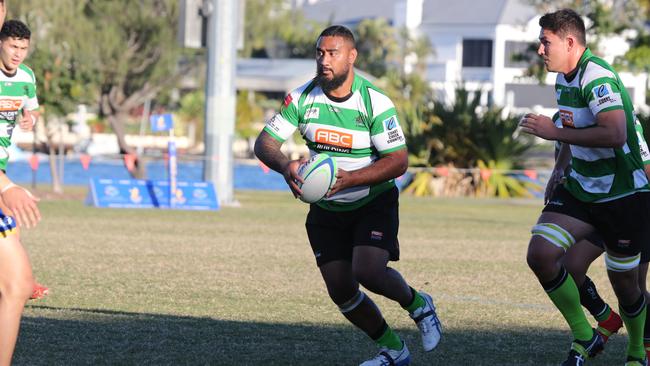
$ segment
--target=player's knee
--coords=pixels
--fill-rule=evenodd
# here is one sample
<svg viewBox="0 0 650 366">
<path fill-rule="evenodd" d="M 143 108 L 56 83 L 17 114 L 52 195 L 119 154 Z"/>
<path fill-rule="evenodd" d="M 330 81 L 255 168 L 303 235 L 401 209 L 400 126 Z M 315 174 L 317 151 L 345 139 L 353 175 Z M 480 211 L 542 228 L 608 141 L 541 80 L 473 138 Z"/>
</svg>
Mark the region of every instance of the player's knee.
<svg viewBox="0 0 650 366">
<path fill-rule="evenodd" d="M 535 240 L 535 242 L 545 242 L 565 252 L 576 242 L 572 234 L 557 224 L 553 223 L 538 223 L 532 227 L 531 232 L 532 236 L 531 241 L 531 246 Z"/>
<path fill-rule="evenodd" d="M 549 271 L 553 268 L 555 268 L 555 264 L 557 260 L 546 251 L 540 250 L 534 250 L 531 245 L 528 252 L 526 259 L 529 267 L 533 272 L 537 273 Z"/>
<path fill-rule="evenodd" d="M 353 268 L 353 272 L 356 279 L 361 284 L 368 289 L 374 292 L 380 285 L 384 280 L 386 268 L 379 269 L 371 267 L 359 267 L 361 266 Z"/>
<path fill-rule="evenodd" d="M 576 258 L 568 256 L 565 256 L 563 262 L 562 262 L 567 271 L 575 278 L 573 279 L 580 278 L 584 278 L 588 270 L 590 263 L 586 263 L 582 258 Z"/>
<path fill-rule="evenodd" d="M 541 223 L 534 226 L 531 231 L 532 235 L 527 254 L 527 262 L 529 267 L 536 273 L 543 273 L 549 271 L 555 271 L 556 264 L 566 251 L 570 247 L 576 242 L 571 234 L 556 224 L 550 223 Z"/>
<path fill-rule="evenodd" d="M 0 289 L 0 296 L 4 299 L 14 301 L 26 301 L 30 296 L 33 290 L 34 282 L 33 278 L 30 276 L 23 276 L 19 278 L 15 278 L 8 282 L 2 285 Z"/>
</svg>

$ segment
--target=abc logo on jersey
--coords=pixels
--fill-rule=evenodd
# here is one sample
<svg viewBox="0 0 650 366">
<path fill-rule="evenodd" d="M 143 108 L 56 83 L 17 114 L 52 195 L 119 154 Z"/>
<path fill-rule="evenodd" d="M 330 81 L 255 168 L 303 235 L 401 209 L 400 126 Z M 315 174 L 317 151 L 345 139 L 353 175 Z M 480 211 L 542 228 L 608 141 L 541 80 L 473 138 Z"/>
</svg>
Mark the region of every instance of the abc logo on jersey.
<svg viewBox="0 0 650 366">
<path fill-rule="evenodd" d="M 320 128 L 315 131 L 314 140 L 317 144 L 318 149 L 327 151 L 346 152 L 350 152 L 353 145 L 353 138 L 352 134 L 345 133 L 333 130 Z"/>
</svg>

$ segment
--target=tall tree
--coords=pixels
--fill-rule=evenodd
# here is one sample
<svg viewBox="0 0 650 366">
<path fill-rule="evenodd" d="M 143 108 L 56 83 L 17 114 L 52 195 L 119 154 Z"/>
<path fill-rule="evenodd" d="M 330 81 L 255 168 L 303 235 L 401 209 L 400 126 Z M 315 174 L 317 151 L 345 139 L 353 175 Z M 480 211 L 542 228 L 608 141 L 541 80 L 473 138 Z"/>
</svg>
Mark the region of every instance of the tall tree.
<svg viewBox="0 0 650 366">
<path fill-rule="evenodd" d="M 60 133 L 60 128 L 53 129 L 54 125 L 64 123 L 63 116 L 75 110 L 78 104 L 95 104 L 97 88 L 94 82 L 95 74 L 84 56 L 91 51 L 92 43 L 80 35 L 92 33 L 92 24 L 83 20 L 80 15 L 85 5 L 85 1 L 69 0 L 25 0 L 11 4 L 9 17 L 22 19 L 32 30 L 31 53 L 26 62 L 34 71 L 36 75 L 38 96 L 44 124 L 37 124 L 44 130 L 47 141 L 46 148 L 49 153 L 53 190 L 57 192 L 63 192 L 62 177 L 58 173 L 55 145 L 61 143 L 53 138 Z"/>
<path fill-rule="evenodd" d="M 314 56 L 315 52 L 314 46 L 316 38 L 325 24 L 306 19 L 300 10 L 296 11 L 286 7 L 284 0 L 246 0 L 245 8 L 246 14 L 244 28 L 244 45 L 239 54 L 243 57 L 297 58 L 309 58 Z"/>
<path fill-rule="evenodd" d="M 384 76 L 391 67 L 396 65 L 397 61 L 398 43 L 398 34 L 394 27 L 389 26 L 387 21 L 381 17 L 376 19 L 364 19 L 356 26 L 358 56 L 356 66 L 360 69 L 368 72 L 374 76 L 379 77 Z"/>
<path fill-rule="evenodd" d="M 85 18 L 95 26 L 92 39 L 96 46 L 90 61 L 94 63 L 99 77 L 99 105 L 101 114 L 107 119 L 117 136 L 120 152 L 124 154 L 135 154 L 134 149 L 125 142 L 125 125 L 129 112 L 155 96 L 164 89 L 172 87 L 187 70 L 179 68 L 180 49 L 177 44 L 175 34 L 177 27 L 178 11 L 177 2 L 172 0 L 115 0 L 111 1 L 97 0 L 88 0 L 84 9 Z M 144 177 L 143 165 L 137 157 L 136 164 L 137 170 L 131 173 L 136 177 Z M 187 64 L 183 67 L 189 68 L 192 64 Z"/>
<path fill-rule="evenodd" d="M 180 76 L 192 67 L 194 63 L 185 63 L 179 67 L 180 49 L 176 41 L 178 10 L 177 0 L 24 0 L 10 5 L 10 10 L 34 27 L 35 49 L 30 61 L 39 77 L 39 95 L 49 113 L 63 115 L 72 111 L 75 104 L 91 101 L 97 105 L 101 116 L 107 119 L 116 135 L 121 153 L 136 153 L 125 141 L 125 125 L 129 112 L 168 88 L 173 87 Z M 135 164 L 139 168 L 131 173 L 137 177 L 144 177 L 143 164 Z"/>
</svg>

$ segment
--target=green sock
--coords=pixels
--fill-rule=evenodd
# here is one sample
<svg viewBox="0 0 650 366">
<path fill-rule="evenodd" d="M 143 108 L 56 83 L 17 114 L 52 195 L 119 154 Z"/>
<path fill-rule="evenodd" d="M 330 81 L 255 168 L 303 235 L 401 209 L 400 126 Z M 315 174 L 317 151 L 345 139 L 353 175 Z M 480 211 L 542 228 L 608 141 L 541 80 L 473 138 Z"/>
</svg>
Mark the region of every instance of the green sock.
<svg viewBox="0 0 650 366">
<path fill-rule="evenodd" d="M 403 346 L 402 341 L 398 335 L 388 326 L 386 326 L 386 329 L 380 338 L 375 341 L 380 347 L 385 347 L 392 350 L 402 350 Z"/>
<path fill-rule="evenodd" d="M 413 299 L 410 305 L 403 307 L 406 310 L 410 313 L 412 313 L 419 308 L 425 306 L 426 303 L 424 299 L 420 294 L 420 293 L 415 290 L 412 287 L 411 290 L 413 294 Z"/>
<path fill-rule="evenodd" d="M 627 355 L 637 358 L 644 359 L 646 355 L 643 341 L 643 337 L 646 315 L 646 306 L 643 306 L 643 309 L 634 316 L 631 316 L 620 306 L 621 315 L 628 333 L 628 338 Z"/>
<path fill-rule="evenodd" d="M 547 293 L 554 304 L 560 311 L 567 322 L 575 339 L 582 341 L 589 341 L 593 336 L 593 330 L 585 315 L 580 302 L 580 297 L 578 289 L 571 275 L 563 268 L 557 279 L 552 282 L 556 283 L 553 289 L 547 289 Z"/>
</svg>

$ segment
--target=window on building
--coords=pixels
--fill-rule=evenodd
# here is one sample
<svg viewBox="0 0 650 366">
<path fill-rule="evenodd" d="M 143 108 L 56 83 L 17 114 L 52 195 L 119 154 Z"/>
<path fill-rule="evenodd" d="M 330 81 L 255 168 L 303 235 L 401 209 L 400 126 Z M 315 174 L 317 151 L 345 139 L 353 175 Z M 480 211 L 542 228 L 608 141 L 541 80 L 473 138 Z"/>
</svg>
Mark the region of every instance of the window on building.
<svg viewBox="0 0 650 366">
<path fill-rule="evenodd" d="M 510 41 L 506 41 L 505 46 L 505 67 L 516 68 L 525 68 L 529 66 L 531 61 L 537 58 L 535 44 L 530 42 Z"/>
<path fill-rule="evenodd" d="M 489 39 L 463 39 L 463 54 L 462 67 L 492 67 L 492 57 L 493 41 Z"/>
</svg>

